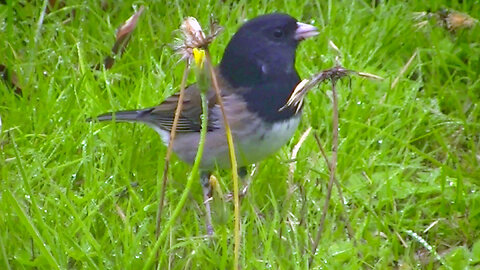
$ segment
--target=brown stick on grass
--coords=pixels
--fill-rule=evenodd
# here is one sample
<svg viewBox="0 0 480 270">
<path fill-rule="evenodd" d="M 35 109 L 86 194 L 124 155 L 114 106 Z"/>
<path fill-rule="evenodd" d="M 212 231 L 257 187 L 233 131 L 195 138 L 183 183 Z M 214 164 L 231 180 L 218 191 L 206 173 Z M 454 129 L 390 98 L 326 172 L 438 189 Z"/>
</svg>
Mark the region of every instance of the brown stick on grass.
<svg viewBox="0 0 480 270">
<path fill-rule="evenodd" d="M 312 254 L 309 261 L 309 265 L 311 266 L 322 234 L 325 221 L 330 201 L 331 193 L 332 188 L 335 177 L 335 173 L 337 164 L 338 136 L 338 102 L 336 90 L 336 80 L 332 79 L 331 81 L 332 85 L 332 90 L 333 112 L 333 122 L 332 126 L 333 130 L 332 147 L 332 161 L 329 167 L 330 173 L 330 177 L 327 189 L 327 193 L 320 222 L 318 229 L 317 235 L 313 244 L 312 249 Z"/>
<path fill-rule="evenodd" d="M 188 60 L 187 64 L 184 70 L 182 79 L 180 87 L 180 92 L 177 107 L 175 113 L 171 131 L 170 134 L 169 142 L 166 154 L 163 173 L 162 179 L 162 183 L 161 194 L 157 212 L 156 231 L 156 238 L 158 238 L 160 231 L 161 219 L 163 211 L 167 178 L 171 155 L 173 149 L 173 145 L 176 134 L 176 130 L 183 105 L 184 93 L 188 76 L 189 70 L 190 70 Z"/>
<path fill-rule="evenodd" d="M 240 211 L 239 209 L 240 205 L 239 198 L 238 177 L 238 173 L 237 164 L 234 145 L 233 138 L 228 120 L 226 116 L 219 86 L 211 60 L 210 54 L 208 50 L 206 50 L 206 56 L 208 67 L 210 70 L 212 84 L 217 96 L 217 101 L 220 107 L 222 113 L 225 129 L 228 145 L 231 164 L 232 175 L 232 179 L 234 192 L 234 262 L 233 269 L 239 269 L 240 237 Z"/>
<path fill-rule="evenodd" d="M 330 162 L 322 145 L 317 133 L 315 131 L 314 136 L 314 137 L 320 150 L 323 157 L 330 171 L 331 166 Z M 346 225 L 348 234 L 350 239 L 354 241 L 354 244 L 356 244 L 354 237 L 354 232 L 348 219 L 349 218 L 342 215 L 344 214 L 341 214 L 342 218 L 344 221 Z M 346 209 L 345 201 L 344 198 L 341 186 L 337 178 L 338 177 L 334 177 L 334 183 L 337 188 L 339 194 L 339 198 L 344 206 L 344 209 Z"/>
</svg>

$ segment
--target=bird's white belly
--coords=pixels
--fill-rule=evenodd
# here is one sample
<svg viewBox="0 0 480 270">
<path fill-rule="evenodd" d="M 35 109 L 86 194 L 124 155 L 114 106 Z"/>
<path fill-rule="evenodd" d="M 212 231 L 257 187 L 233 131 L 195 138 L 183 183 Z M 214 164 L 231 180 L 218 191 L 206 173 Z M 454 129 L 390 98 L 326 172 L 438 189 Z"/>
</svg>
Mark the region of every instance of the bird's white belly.
<svg viewBox="0 0 480 270">
<path fill-rule="evenodd" d="M 249 136 L 247 136 L 242 140 L 238 142 L 237 158 L 240 166 L 244 166 L 250 164 L 260 161 L 275 153 L 276 152 L 291 139 L 297 128 L 300 121 L 300 117 L 294 117 L 294 118 L 273 124 L 273 125 L 265 127 L 260 127 Z"/>
</svg>

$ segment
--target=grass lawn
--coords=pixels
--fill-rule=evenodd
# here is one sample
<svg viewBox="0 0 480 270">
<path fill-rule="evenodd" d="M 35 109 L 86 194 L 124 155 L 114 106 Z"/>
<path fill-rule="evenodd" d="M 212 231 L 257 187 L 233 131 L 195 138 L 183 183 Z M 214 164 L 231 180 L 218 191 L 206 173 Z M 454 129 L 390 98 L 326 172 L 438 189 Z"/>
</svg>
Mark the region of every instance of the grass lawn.
<svg viewBox="0 0 480 270">
<path fill-rule="evenodd" d="M 339 82 L 339 141 L 337 174 L 345 199 L 343 205 L 334 186 L 324 229 L 311 269 L 480 269 L 480 22 L 468 29 L 448 30 L 439 17 L 431 15 L 420 25 L 413 12 L 454 9 L 480 20 L 480 4 L 476 1 L 302 1 L 176 1 L 171 3 L 134 1 L 57 1 L 57 7 L 48 8 L 43 1 L 0 1 L 0 64 L 16 74 L 17 83 L 6 75 L 0 85 L 0 269 L 139 269 L 153 253 L 156 216 L 166 149 L 154 131 L 141 124 L 87 123 L 86 118 L 108 111 L 153 106 L 178 90 L 184 66 L 170 48 L 175 36 L 173 32 L 186 16 L 193 16 L 206 26 L 211 13 L 226 30 L 210 46 L 214 61 L 218 63 L 227 42 L 243 21 L 265 13 L 280 11 L 321 28 L 320 35 L 301 44 L 297 53 L 297 68 L 303 79 L 334 65 L 338 53 L 329 46 L 329 39 L 338 46 L 344 67 L 381 76 L 385 80 L 372 80 L 356 77 Z M 293 139 L 274 156 L 258 164 L 248 193 L 241 203 L 241 245 L 240 262 L 244 269 L 307 269 L 324 204 L 329 173 L 313 135 L 317 132 L 327 155 L 331 155 L 332 127 L 331 86 L 324 83 L 308 95 L 301 125 Z M 213 203 L 215 236 L 205 239 L 204 214 L 200 184 L 195 184 L 181 215 L 160 246 L 160 269 L 231 269 L 233 258 L 233 204 L 222 197 L 233 189 L 229 171 L 217 171 L 218 184 Z M 115 41 L 115 30 L 141 6 L 146 6 L 125 52 L 109 70 L 91 68 L 108 56 Z M 185 187 L 190 167 L 174 157 L 170 170 L 163 221 L 168 221 Z M 314 128 L 298 151 L 293 176 L 289 177 L 292 150 L 308 127 Z M 354 235 L 349 239 L 345 219 L 350 222 Z"/>
</svg>

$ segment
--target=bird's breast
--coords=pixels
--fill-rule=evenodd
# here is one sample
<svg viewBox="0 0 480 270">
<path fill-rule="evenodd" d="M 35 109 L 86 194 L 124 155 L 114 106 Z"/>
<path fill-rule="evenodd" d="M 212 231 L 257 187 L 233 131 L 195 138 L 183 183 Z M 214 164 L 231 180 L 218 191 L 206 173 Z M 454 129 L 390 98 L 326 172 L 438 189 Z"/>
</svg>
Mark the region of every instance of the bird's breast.
<svg viewBox="0 0 480 270">
<path fill-rule="evenodd" d="M 237 151 L 238 156 L 237 159 L 241 161 L 242 165 L 246 165 L 258 162 L 277 152 L 280 148 L 288 142 L 294 134 L 299 124 L 300 120 L 300 116 L 294 116 L 294 117 L 272 123 L 262 123 L 258 125 L 255 130 L 248 134 L 244 134 L 243 136 L 236 136 L 237 142 L 236 144 L 238 148 Z"/>
</svg>

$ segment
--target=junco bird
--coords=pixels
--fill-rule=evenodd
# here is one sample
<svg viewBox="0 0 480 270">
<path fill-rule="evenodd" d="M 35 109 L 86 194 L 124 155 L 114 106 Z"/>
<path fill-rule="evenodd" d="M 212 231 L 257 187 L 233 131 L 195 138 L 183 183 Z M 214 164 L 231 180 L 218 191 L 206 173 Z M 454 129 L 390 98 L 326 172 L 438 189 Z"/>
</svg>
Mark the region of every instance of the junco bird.
<svg viewBox="0 0 480 270">
<path fill-rule="evenodd" d="M 220 64 L 216 68 L 216 74 L 219 84 L 227 118 L 230 125 L 235 145 L 238 167 L 242 167 L 259 161 L 274 153 L 292 137 L 300 121 L 300 114 L 296 112 L 296 108 L 281 109 L 300 80 L 299 76 L 295 68 L 295 57 L 296 49 L 300 41 L 318 34 L 317 28 L 311 25 L 299 22 L 294 18 L 285 14 L 269 14 L 257 17 L 247 22 L 236 32 L 227 46 Z M 213 167 L 230 168 L 229 155 L 223 120 L 213 87 L 207 93 L 208 103 L 208 124 L 205 145 L 201 163 L 202 174 L 201 179 L 207 213 L 207 232 L 212 233 L 209 202 L 210 185 L 209 176 Z M 198 87 L 194 84 L 185 89 L 185 97 L 174 143 L 173 150 L 179 158 L 190 164 L 194 162 L 199 142 L 201 126 L 201 99 Z M 151 108 L 102 114 L 96 118 L 100 121 L 114 120 L 124 122 L 140 122 L 152 127 L 161 137 L 164 144 L 168 144 L 170 133 L 179 96 L 176 94 L 168 98 L 159 105 Z"/>
</svg>

